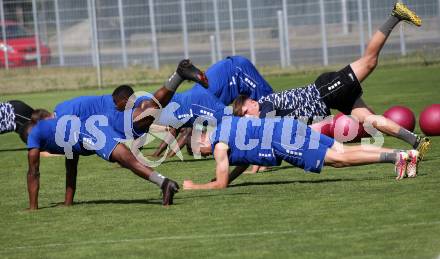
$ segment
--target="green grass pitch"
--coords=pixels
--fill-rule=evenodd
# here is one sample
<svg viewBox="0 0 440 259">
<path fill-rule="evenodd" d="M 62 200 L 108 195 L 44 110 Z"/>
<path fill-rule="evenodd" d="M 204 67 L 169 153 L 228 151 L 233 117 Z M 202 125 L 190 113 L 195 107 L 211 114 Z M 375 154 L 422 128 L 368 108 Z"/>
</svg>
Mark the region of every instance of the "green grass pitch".
<svg viewBox="0 0 440 259">
<path fill-rule="evenodd" d="M 76 200 L 76 204 L 68 208 L 55 205 L 64 200 L 64 157 L 42 158 L 41 166 L 40 211 L 30 213 L 24 210 L 28 204 L 25 178 L 27 169 L 26 152 L 16 134 L 0 135 L 0 258 L 238 258 L 342 258 L 347 257 L 370 258 L 437 258 L 440 254 L 440 137 L 433 138 L 433 147 L 421 165 L 418 178 L 394 181 L 393 167 L 388 164 L 341 169 L 325 168 L 320 175 L 308 174 L 285 164 L 268 172 L 240 177 L 227 191 L 181 191 L 175 198 L 175 206 L 164 208 L 160 205 L 160 193 L 157 187 L 138 178 L 128 171 L 94 156 L 80 158 Z M 440 65 L 416 66 L 379 67 L 364 84 L 365 99 L 378 114 L 393 105 L 407 105 L 418 115 L 427 104 L 440 102 Z M 204 183 L 214 176 L 214 161 L 210 159 L 197 160 L 185 155 L 184 163 L 173 158 L 161 165 L 157 170 L 181 183 L 185 178 Z M 112 89 L 37 93 L 1 96 L 0 100 L 21 99 L 35 107 L 53 108 L 58 102 L 75 96 L 108 93 Z M 269 77 L 269 82 L 278 90 L 311 82 L 318 74 Z M 402 141 L 387 137 L 385 141 L 386 146 L 403 148 L 407 147 Z M 158 86 L 146 87 L 138 86 L 137 90 L 153 91 Z M 153 149 L 145 149 L 146 154 Z"/>
</svg>

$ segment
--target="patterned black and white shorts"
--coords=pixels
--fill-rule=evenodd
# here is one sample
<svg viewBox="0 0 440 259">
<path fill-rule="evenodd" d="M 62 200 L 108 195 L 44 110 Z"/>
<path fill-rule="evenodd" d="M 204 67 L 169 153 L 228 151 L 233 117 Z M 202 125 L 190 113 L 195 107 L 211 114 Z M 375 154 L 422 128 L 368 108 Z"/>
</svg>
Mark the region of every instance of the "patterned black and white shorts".
<svg viewBox="0 0 440 259">
<path fill-rule="evenodd" d="M 15 131 L 16 127 L 15 119 L 15 115 L 13 107 L 10 103 L 6 102 L 4 103 L 0 103 L 0 134 Z"/>
<path fill-rule="evenodd" d="M 33 111 L 34 111 L 32 107 L 21 101 L 15 100 L 5 102 L 0 104 L 0 134 L 15 131 L 19 134 L 25 126 L 27 124 L 30 122 Z"/>
<path fill-rule="evenodd" d="M 286 116 L 293 117 L 310 124 L 315 117 L 325 117 L 330 115 L 330 111 L 326 104 L 321 100 L 319 91 L 316 88 L 314 84 L 312 84 L 305 87 L 297 88 L 274 93 L 264 97 L 259 100 L 260 108 L 260 117 L 265 117 L 271 112 L 275 111 L 275 115 L 283 117 Z"/>
</svg>

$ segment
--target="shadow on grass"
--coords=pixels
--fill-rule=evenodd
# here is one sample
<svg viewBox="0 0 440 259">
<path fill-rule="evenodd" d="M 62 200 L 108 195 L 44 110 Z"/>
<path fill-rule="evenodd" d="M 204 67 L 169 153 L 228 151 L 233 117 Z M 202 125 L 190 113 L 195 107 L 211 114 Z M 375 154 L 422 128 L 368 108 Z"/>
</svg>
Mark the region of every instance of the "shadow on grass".
<svg viewBox="0 0 440 259">
<path fill-rule="evenodd" d="M 162 202 L 160 198 L 156 199 L 122 199 L 100 200 L 76 201 L 73 206 L 64 206 L 63 202 L 55 203 L 51 203 L 50 205 L 43 207 L 38 208 L 41 209 L 46 209 L 62 207 L 68 208 L 69 207 L 74 207 L 80 205 L 102 205 L 113 204 L 128 205 L 133 204 L 156 205 L 162 205 Z M 188 199 L 201 198 L 208 198 L 218 196 L 229 196 L 244 195 L 248 195 L 251 193 L 245 193 L 222 193 L 214 194 L 190 195 L 183 197 L 174 197 L 174 204 L 171 206 L 178 205 L 175 201 Z"/>
<path fill-rule="evenodd" d="M 377 177 L 355 178 L 347 178 L 327 179 L 305 180 L 290 180 L 280 181 L 258 182 L 246 182 L 235 184 L 230 185 L 229 187 L 255 186 L 274 185 L 295 184 L 320 184 L 324 183 L 345 182 L 367 181 L 376 180 L 383 180 L 394 179 L 394 175 L 389 177 Z"/>
<path fill-rule="evenodd" d="M 285 165 L 287 166 L 283 166 L 271 167 L 264 171 L 260 172 L 257 173 L 261 174 L 274 172 L 281 171 L 291 169 L 298 169 L 297 167 L 289 165 Z"/>
<path fill-rule="evenodd" d="M 167 160 L 163 162 L 162 163 L 162 164 L 171 163 L 181 162 L 185 163 L 202 162 L 214 160 L 214 158 L 212 157 L 208 158 L 196 159 L 189 159 L 191 160 L 184 159 L 182 162 L 180 159 L 174 160 Z"/>
<path fill-rule="evenodd" d="M 275 185 L 296 184 L 314 184 L 327 183 L 334 182 L 355 181 L 363 181 L 360 179 L 321 179 L 317 180 L 290 180 L 280 181 L 260 182 L 247 182 L 230 185 L 229 187 L 235 187 L 250 186 L 254 186 Z"/>
<path fill-rule="evenodd" d="M 211 194 L 193 195 L 188 195 L 184 197 L 175 197 L 174 200 L 181 200 L 197 198 L 206 198 L 218 196 L 235 196 L 244 195 L 248 195 L 252 194 L 248 192 L 234 193 L 222 193 L 220 189 L 220 192 L 216 194 Z M 211 190 L 206 190 L 209 191 L 213 191 Z"/>
<path fill-rule="evenodd" d="M 130 199 L 132 200 L 124 199 L 117 199 L 113 200 L 99 200 L 79 201 L 75 201 L 73 205 L 74 206 L 64 206 L 63 202 L 56 203 L 52 203 L 49 205 L 45 207 L 41 207 L 38 209 L 47 209 L 60 207 L 74 207 L 80 205 L 96 205 L 117 204 L 160 204 L 161 206 L 162 202 L 160 200 L 156 199 Z"/>
<path fill-rule="evenodd" d="M 82 201 L 78 201 L 73 204 L 78 205 L 86 205 L 90 204 L 94 205 L 107 204 L 162 204 L 161 200 L 155 199 L 115 199 L 113 200 L 96 200 Z"/>
<path fill-rule="evenodd" d="M 23 151 L 27 151 L 27 148 L 25 147 L 23 148 L 16 148 L 4 149 L 0 149 L 0 153 L 3 152 L 14 152 Z"/>
<path fill-rule="evenodd" d="M 154 150 L 158 147 L 151 146 L 147 146 L 149 147 L 141 147 L 140 150 Z"/>
</svg>

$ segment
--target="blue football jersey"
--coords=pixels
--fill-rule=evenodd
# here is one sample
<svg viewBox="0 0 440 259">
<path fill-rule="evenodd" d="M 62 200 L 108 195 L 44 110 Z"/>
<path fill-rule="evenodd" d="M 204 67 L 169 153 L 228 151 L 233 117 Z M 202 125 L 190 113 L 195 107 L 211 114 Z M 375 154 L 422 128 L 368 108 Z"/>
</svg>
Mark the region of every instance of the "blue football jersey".
<svg viewBox="0 0 440 259">
<path fill-rule="evenodd" d="M 282 118 L 278 117 L 261 119 L 259 118 L 225 116 L 211 136 L 212 149 L 214 150 L 216 143 L 223 142 L 229 146 L 229 161 L 231 165 L 250 165 L 248 164 L 267 166 L 272 166 L 279 165 L 283 160 L 295 166 L 311 172 L 320 172 L 325 160 L 325 156 L 328 149 L 332 147 L 335 140 L 317 132 L 312 131 L 310 127 L 292 118 Z"/>
<path fill-rule="evenodd" d="M 64 115 L 74 115 L 80 118 L 81 122 L 85 120 L 89 117 L 93 115 L 104 114 L 109 111 L 116 110 L 116 108 L 111 95 L 101 95 L 99 96 L 82 96 L 78 97 L 65 101 L 61 103 L 56 106 L 54 112 L 56 117 L 61 117 Z"/>
<path fill-rule="evenodd" d="M 103 121 L 102 126 L 96 121 L 93 123 L 87 124 L 78 120 L 68 120 L 61 122 L 65 117 L 61 117 L 59 118 L 49 119 L 39 121 L 32 129 L 28 136 L 27 145 L 28 149 L 38 148 L 42 151 L 46 151 L 55 154 L 65 154 L 66 150 L 66 146 L 69 146 L 69 152 L 80 155 L 89 155 L 96 154 L 106 160 L 110 160 L 110 157 L 114 149 L 119 142 L 117 141 L 119 136 L 114 132 L 113 128 Z"/>
<path fill-rule="evenodd" d="M 272 142 L 264 143 L 264 119 L 245 117 L 225 116 L 211 136 L 211 142 L 213 151 L 216 144 L 222 142 L 229 146 L 229 161 L 230 165 L 247 165 L 251 164 L 255 165 L 272 166 L 280 165 L 282 160 L 277 158 L 272 147 Z"/>
<path fill-rule="evenodd" d="M 206 74 L 209 84 L 208 90 L 221 101 L 224 105 L 228 105 L 232 103 L 234 99 L 241 95 L 245 95 L 254 100 L 258 100 L 262 97 L 267 95 L 273 93 L 273 89 L 265 79 L 261 75 L 252 63 L 244 57 L 238 56 L 232 56 L 218 62 L 207 69 Z"/>
<path fill-rule="evenodd" d="M 157 123 L 161 125 L 170 126 L 175 128 L 186 127 L 192 127 L 196 121 L 214 121 L 221 116 L 226 106 L 222 102 L 203 87 L 196 84 L 194 87 L 181 93 L 176 93 L 169 104 L 162 111 Z"/>
</svg>

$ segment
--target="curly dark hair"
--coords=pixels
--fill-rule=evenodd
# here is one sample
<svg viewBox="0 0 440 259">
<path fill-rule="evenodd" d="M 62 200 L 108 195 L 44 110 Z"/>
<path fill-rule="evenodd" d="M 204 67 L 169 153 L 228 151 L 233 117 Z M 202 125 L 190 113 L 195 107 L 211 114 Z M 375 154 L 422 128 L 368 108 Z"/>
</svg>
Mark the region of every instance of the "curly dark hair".
<svg viewBox="0 0 440 259">
<path fill-rule="evenodd" d="M 116 88 L 115 89 L 112 94 L 113 98 L 122 99 L 128 99 L 130 96 L 134 94 L 134 92 L 133 88 L 129 85 L 121 85 Z"/>
<path fill-rule="evenodd" d="M 31 117 L 31 121 L 30 122 L 35 125 L 38 121 L 51 117 L 53 115 L 50 112 L 44 109 L 35 109 L 32 113 Z"/>
</svg>

